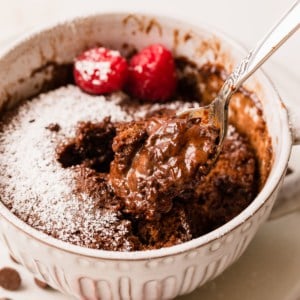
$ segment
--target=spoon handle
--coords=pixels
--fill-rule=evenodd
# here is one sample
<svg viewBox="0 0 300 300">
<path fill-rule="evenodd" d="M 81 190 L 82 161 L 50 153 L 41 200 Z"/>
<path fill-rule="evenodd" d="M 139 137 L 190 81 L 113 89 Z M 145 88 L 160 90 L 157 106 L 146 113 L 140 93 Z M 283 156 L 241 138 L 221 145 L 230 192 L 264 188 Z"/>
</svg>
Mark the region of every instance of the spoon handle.
<svg viewBox="0 0 300 300">
<path fill-rule="evenodd" d="M 227 107 L 231 96 L 242 84 L 250 76 L 295 32 L 300 28 L 300 0 L 297 0 L 293 5 L 283 16 L 280 20 L 249 54 L 235 69 L 226 80 L 219 93 L 219 98 L 223 103 L 226 109 Z"/>
</svg>

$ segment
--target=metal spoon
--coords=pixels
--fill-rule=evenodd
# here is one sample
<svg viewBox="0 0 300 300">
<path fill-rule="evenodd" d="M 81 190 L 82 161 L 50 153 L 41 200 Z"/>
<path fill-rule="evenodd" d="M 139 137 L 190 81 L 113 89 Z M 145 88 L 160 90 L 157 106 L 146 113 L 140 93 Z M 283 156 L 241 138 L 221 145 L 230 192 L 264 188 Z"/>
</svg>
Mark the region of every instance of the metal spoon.
<svg viewBox="0 0 300 300">
<path fill-rule="evenodd" d="M 221 149 L 222 144 L 227 132 L 228 124 L 228 108 L 231 97 L 248 78 L 295 32 L 300 28 L 300 0 L 297 0 L 289 10 L 271 30 L 241 62 L 229 76 L 224 83 L 216 98 L 212 102 L 211 104 L 206 106 L 187 110 L 178 114 L 179 117 L 185 117 L 188 119 L 200 118 L 205 120 L 210 124 L 220 129 L 220 135 L 218 148 L 216 154 L 218 155 Z"/>
</svg>

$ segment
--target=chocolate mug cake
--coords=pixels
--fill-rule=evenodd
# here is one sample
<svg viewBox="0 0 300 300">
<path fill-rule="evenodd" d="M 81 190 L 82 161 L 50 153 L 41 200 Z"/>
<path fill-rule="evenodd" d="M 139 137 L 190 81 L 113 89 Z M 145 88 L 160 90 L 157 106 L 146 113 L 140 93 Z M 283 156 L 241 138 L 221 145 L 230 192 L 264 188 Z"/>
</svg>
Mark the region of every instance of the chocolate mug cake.
<svg viewBox="0 0 300 300">
<path fill-rule="evenodd" d="M 83 241 L 84 225 L 90 224 L 90 237 L 101 227 L 91 221 L 97 210 L 92 206 L 88 195 L 80 191 L 80 178 L 87 178 L 89 173 L 108 173 L 104 162 L 99 171 L 99 161 L 85 155 L 90 151 L 74 151 L 80 154 L 79 164 L 88 164 L 83 173 L 79 165 L 65 166 L 58 160 L 61 146 L 71 144 L 79 145 L 87 139 L 77 139 L 76 130 L 85 132 L 80 124 L 90 123 L 91 128 L 105 121 L 103 110 L 121 118 L 121 123 L 112 117 L 110 121 L 115 126 L 152 117 L 159 118 L 158 114 L 150 114 L 162 105 L 168 105 L 177 112 L 189 107 L 193 101 L 205 105 L 218 88 L 217 81 L 223 82 L 224 69 L 228 74 L 246 53 L 239 45 L 224 34 L 205 26 L 196 26 L 161 16 L 134 14 L 99 13 L 94 15 L 77 18 L 39 30 L 18 41 L 2 53 L 0 61 L 0 98 L 2 122 L 2 126 L 8 126 L 9 118 L 23 103 L 34 103 L 38 111 L 37 99 L 51 95 L 52 100 L 57 97 L 58 109 L 44 115 L 44 124 L 38 113 L 25 123 L 29 137 L 22 134 L 17 152 L 15 137 L 10 147 L 15 143 L 11 153 L 18 157 L 22 171 L 11 175 L 15 191 L 7 185 L 6 195 L 10 193 L 14 202 L 26 203 L 26 198 L 40 203 L 18 210 L 23 219 L 19 218 L 15 208 L 0 201 L 0 224 L 1 238 L 11 254 L 36 276 L 53 287 L 78 299 L 169 299 L 188 293 L 219 275 L 242 255 L 260 226 L 269 216 L 283 179 L 293 141 L 293 135 L 288 126 L 288 113 L 273 85 L 261 70 L 253 75 L 230 101 L 230 122 L 242 138 L 246 139 L 256 158 L 257 195 L 244 210 L 223 225 L 198 237 L 169 247 L 137 251 L 110 251 L 84 246 L 78 242 L 68 242 L 68 237 L 80 234 Z M 120 51 L 124 58 L 133 49 L 139 50 L 154 42 L 161 43 L 171 50 L 175 58 L 177 73 L 176 92 L 165 101 L 140 100 L 125 86 L 119 91 L 92 97 L 75 86 L 72 78 L 73 58 L 86 49 L 100 45 Z M 156 221 L 161 223 L 157 235 L 158 239 L 175 224 L 170 218 L 177 215 L 162 212 L 162 217 L 154 215 L 154 220 L 147 219 L 144 226 L 142 220 L 129 219 L 123 209 L 122 214 L 132 223 L 132 233 L 137 236 L 137 232 L 149 232 Z M 211 191 L 216 188 L 222 196 L 222 183 L 240 167 L 232 168 L 233 159 L 229 158 L 218 170 L 227 169 L 220 176 L 219 184 L 208 177 L 215 177 L 216 172 L 206 175 L 205 186 L 212 183 L 201 200 L 213 200 Z M 151 112 L 126 118 L 116 106 L 112 109 L 110 100 L 112 95 L 128 98 L 119 101 L 120 107 L 145 105 Z M 103 104 L 93 117 L 88 115 L 87 106 L 92 106 L 90 101 L 76 105 L 67 105 L 67 98 L 75 98 L 70 86 L 87 99 L 96 99 Z M 202 206 L 204 212 L 211 207 L 210 213 L 219 212 L 215 219 L 219 221 L 232 207 L 230 189 L 226 205 L 217 207 L 212 201 Z M 194 86 L 192 66 L 180 58 L 183 56 L 194 62 L 198 75 L 200 95 L 187 86 Z M 179 218 L 183 219 L 185 212 L 181 209 L 189 198 L 173 199 L 173 212 L 177 209 Z M 61 200 L 63 194 L 78 190 L 84 196 L 80 199 L 69 198 L 69 206 Z M 33 158 L 35 150 L 42 147 L 47 142 L 45 153 L 39 161 Z M 183 84 L 178 73 L 184 64 L 189 84 Z M 44 216 L 44 224 L 38 221 L 33 226 L 30 218 Z M 101 209 L 102 224 L 112 218 L 104 218 L 105 202 Z M 93 180 L 86 180 L 86 186 L 90 191 L 94 187 Z M 45 173 L 36 170 L 50 167 L 56 164 L 56 170 L 48 169 Z M 24 140 L 37 145 L 30 151 Z M 42 144 L 34 138 L 42 131 Z M 65 122 L 55 119 L 59 115 L 64 115 Z M 0 182 L 7 181 L 8 176 L 2 174 Z M 187 97 L 180 99 L 175 97 L 179 92 Z M 52 161 L 41 164 L 47 157 L 53 157 Z M 104 232 L 116 227 L 102 226 Z M 195 191 L 196 196 L 203 189 L 200 185 Z M 181 108 L 176 107 L 177 100 L 183 102 Z M 99 176 L 95 179 L 99 185 L 103 181 Z M 187 213 L 193 214 L 198 212 L 192 208 Z M 61 97 L 63 91 L 72 97 Z M 28 181 L 27 187 L 17 184 Z M 241 200 L 236 198 L 234 204 L 239 204 Z M 43 212 L 53 206 L 52 212 Z M 38 119 L 41 126 L 34 126 Z M 69 110 L 61 110 L 62 104 Z M 81 120 L 74 119 L 78 113 Z M 104 188 L 99 191 L 111 193 Z M 130 115 L 130 108 L 124 112 Z M 208 82 L 205 73 L 211 78 Z M 18 163 L 12 163 L 13 169 Z M 24 197 L 24 191 L 30 192 Z M 83 231 L 77 233 L 77 227 Z M 35 193 L 32 197 L 33 184 Z M 66 223 L 75 225 L 71 228 Z M 96 188 L 95 194 L 100 195 Z"/>
<path fill-rule="evenodd" d="M 270 168 L 272 154 L 266 126 L 260 107 L 259 101 L 254 94 L 242 88 L 233 98 L 231 108 L 230 127 L 220 155 L 214 164 L 209 163 L 213 156 L 218 137 L 218 129 L 202 125 L 201 121 L 187 123 L 175 116 L 178 111 L 207 104 L 214 98 L 226 76 L 224 68 L 219 65 L 206 64 L 200 67 L 185 57 L 174 57 L 175 83 L 162 80 L 155 91 L 167 86 L 172 91 L 160 97 L 155 94 L 156 103 L 149 98 L 149 93 L 143 94 L 146 88 L 140 90 L 129 81 L 119 79 L 120 86 L 95 93 L 90 89 L 85 90 L 75 73 L 75 84 L 72 78 L 72 66 L 64 66 L 65 70 L 60 77 L 55 79 L 55 88 L 23 102 L 3 115 L 0 131 L 0 162 L 2 177 L 0 182 L 1 200 L 15 215 L 34 228 L 63 241 L 90 248 L 119 251 L 131 251 L 155 249 L 171 246 L 191 240 L 217 228 L 233 218 L 249 205 L 264 184 Z M 255 114 L 257 127 L 251 129 L 247 128 L 247 117 L 242 125 L 235 118 L 245 107 Z M 260 150 L 257 146 L 261 137 L 264 141 Z M 247 134 L 247 130 L 255 130 L 257 134 Z M 268 158 L 262 162 L 261 155 Z M 99 76 L 107 76 L 105 72 Z"/>
</svg>

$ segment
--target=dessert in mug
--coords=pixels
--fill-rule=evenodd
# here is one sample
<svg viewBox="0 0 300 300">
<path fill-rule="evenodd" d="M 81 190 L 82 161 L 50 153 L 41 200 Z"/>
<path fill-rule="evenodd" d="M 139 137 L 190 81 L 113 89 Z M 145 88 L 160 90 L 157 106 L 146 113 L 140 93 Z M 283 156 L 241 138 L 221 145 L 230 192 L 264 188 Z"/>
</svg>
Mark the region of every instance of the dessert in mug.
<svg viewBox="0 0 300 300">
<path fill-rule="evenodd" d="M 129 251 L 156 249 L 182 243 L 202 235 L 222 225 L 240 213 L 255 197 L 263 185 L 269 172 L 272 154 L 267 130 L 258 98 L 243 88 L 234 96 L 228 133 L 217 161 L 214 161 L 219 130 L 202 120 L 190 121 L 176 117 L 177 112 L 207 104 L 215 97 L 226 76 L 224 68 L 219 65 L 206 64 L 200 67 L 185 57 L 173 57 L 171 52 L 162 45 L 153 43 L 141 51 L 122 56 L 120 52 L 102 47 L 89 49 L 78 56 L 72 66 L 56 66 L 54 88 L 22 103 L 5 113 L 1 121 L 0 136 L 0 163 L 2 174 L 0 185 L 0 199 L 13 213 L 32 227 L 56 238 L 76 245 L 104 250 Z M 242 126 L 234 119 L 243 108 L 251 109 L 256 123 L 255 128 L 248 128 L 246 117 Z M 260 150 L 255 147 L 260 139 L 264 141 Z M 257 131 L 248 135 L 247 130 Z M 263 162 L 259 157 L 262 152 L 261 156 L 266 158 Z"/>
</svg>

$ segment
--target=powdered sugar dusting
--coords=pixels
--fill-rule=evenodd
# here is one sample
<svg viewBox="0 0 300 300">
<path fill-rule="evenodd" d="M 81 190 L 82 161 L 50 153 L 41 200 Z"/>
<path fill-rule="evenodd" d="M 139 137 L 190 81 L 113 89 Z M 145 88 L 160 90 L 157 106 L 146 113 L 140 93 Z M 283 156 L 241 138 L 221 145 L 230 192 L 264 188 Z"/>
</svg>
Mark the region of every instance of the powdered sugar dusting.
<svg viewBox="0 0 300 300">
<path fill-rule="evenodd" d="M 110 237 L 110 243 L 118 250 L 130 251 L 131 244 L 122 238 L 130 233 L 130 221 L 122 220 L 117 212 L 96 208 L 93 199 L 84 194 L 75 193 L 75 179 L 76 173 L 73 168 L 63 168 L 56 159 L 55 151 L 58 144 L 67 138 L 75 135 L 76 124 L 80 121 L 102 121 L 105 117 L 110 116 L 112 121 L 129 121 L 135 118 L 143 117 L 147 113 L 163 107 L 175 109 L 183 109 L 191 106 L 190 103 L 175 102 L 168 104 L 150 104 L 126 106 L 126 111 L 121 105 L 124 101 L 130 103 L 125 94 L 118 92 L 106 98 L 102 96 L 93 96 L 83 93 L 78 87 L 70 85 L 47 93 L 23 104 L 11 115 L 7 115 L 2 122 L 0 130 L 0 164 L 1 168 L 0 187 L 1 201 L 7 206 L 19 217 L 33 227 L 52 235 L 64 241 L 88 247 L 105 248 L 99 239 L 103 236 Z M 56 132 L 47 129 L 49 124 L 59 124 L 60 130 Z"/>
<path fill-rule="evenodd" d="M 82 78 L 87 81 L 91 80 L 92 76 L 95 75 L 100 80 L 94 79 L 93 79 L 92 83 L 96 85 L 100 85 L 102 81 L 106 81 L 108 80 L 108 76 L 111 72 L 111 62 L 109 61 L 105 61 L 97 62 L 85 60 L 75 61 L 75 66 L 77 71 L 81 74 Z"/>
</svg>

